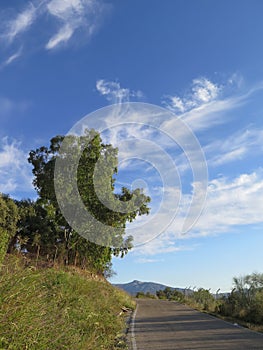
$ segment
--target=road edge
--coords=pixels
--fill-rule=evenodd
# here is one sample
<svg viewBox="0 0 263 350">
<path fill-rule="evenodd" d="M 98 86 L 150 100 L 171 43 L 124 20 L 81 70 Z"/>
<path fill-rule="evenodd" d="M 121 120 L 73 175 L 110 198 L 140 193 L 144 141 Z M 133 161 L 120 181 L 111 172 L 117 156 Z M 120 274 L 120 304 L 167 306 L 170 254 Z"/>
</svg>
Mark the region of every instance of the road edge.
<svg viewBox="0 0 263 350">
<path fill-rule="evenodd" d="M 131 315 L 128 325 L 127 340 L 128 349 L 131 350 L 137 350 L 137 347 L 135 335 L 135 320 L 137 312 L 139 307 L 138 303 L 136 303 L 136 307 L 132 314 Z"/>
</svg>

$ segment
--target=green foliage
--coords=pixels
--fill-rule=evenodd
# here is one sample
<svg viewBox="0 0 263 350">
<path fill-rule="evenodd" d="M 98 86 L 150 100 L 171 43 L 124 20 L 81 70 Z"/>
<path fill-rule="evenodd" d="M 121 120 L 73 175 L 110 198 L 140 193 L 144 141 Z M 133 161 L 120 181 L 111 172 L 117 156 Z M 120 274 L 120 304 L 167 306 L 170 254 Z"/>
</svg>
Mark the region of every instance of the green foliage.
<svg viewBox="0 0 263 350">
<path fill-rule="evenodd" d="M 224 316 L 230 316 L 242 320 L 246 322 L 258 324 L 263 324 L 263 274 L 253 273 L 253 274 L 244 276 L 238 278 L 236 276 L 233 280 L 234 284 L 234 288 L 228 297 L 222 303 L 219 308 L 219 312 Z"/>
<path fill-rule="evenodd" d="M 24 268 L 16 256 L 9 255 L 0 276 L 0 349 L 15 350 L 26 349 L 35 350 L 58 349 L 87 350 L 102 349 L 109 350 L 119 348 L 117 345 L 125 328 L 125 319 L 120 315 L 122 307 L 134 308 L 134 302 L 127 294 L 113 287 L 104 280 L 89 280 L 86 274 L 71 270 L 66 271 L 53 269 L 40 269 Z"/>
<path fill-rule="evenodd" d="M 18 231 L 17 236 L 24 241 L 27 239 L 27 241 L 25 245 L 29 252 L 33 253 L 41 249 L 42 255 L 50 253 L 56 242 L 59 237 L 59 228 L 56 222 L 55 217 L 55 211 L 54 207 L 50 204 L 44 202 L 39 199 L 35 202 L 29 199 L 27 200 L 16 201 L 19 210 L 19 214 L 20 218 L 17 225 L 18 227 Z M 11 252 L 14 248 L 14 244 L 13 247 L 9 247 Z"/>
<path fill-rule="evenodd" d="M 143 293 L 145 292 L 139 292 L 136 294 L 136 298 L 140 298 L 141 299 L 145 298 L 152 299 L 156 299 L 156 296 L 152 294 L 149 292 Z"/>
<path fill-rule="evenodd" d="M 214 297 L 210 292 L 209 290 L 206 290 L 202 288 L 198 289 L 198 291 L 190 293 L 187 294 L 189 295 L 185 295 L 179 291 L 175 289 L 170 287 L 166 287 L 164 290 L 160 290 L 156 292 L 157 297 L 160 299 L 175 301 L 187 304 L 193 307 L 202 311 L 207 311 L 214 312 L 216 308 L 217 304 L 217 303 Z"/>
<path fill-rule="evenodd" d="M 34 249 L 37 255 L 48 255 L 54 260 L 63 261 L 65 265 L 72 264 L 84 267 L 94 268 L 101 273 L 109 268 L 112 255 L 123 257 L 132 246 L 132 237 L 124 238 L 126 223 L 135 220 L 137 216 L 149 213 L 148 205 L 150 198 L 144 195 L 140 189 L 132 191 L 122 187 L 121 193 L 115 194 L 114 177 L 117 173 L 118 150 L 110 145 L 103 144 L 98 132 L 87 129 L 84 136 L 57 136 L 51 139 L 49 148 L 44 146 L 30 152 L 28 161 L 33 165 L 34 185 L 38 192 L 40 198 L 32 207 L 31 203 L 23 203 L 22 207 L 26 209 L 21 226 L 22 234 L 29 237 L 30 250 Z M 59 169 L 56 173 L 57 185 L 66 196 L 67 210 L 74 215 L 74 220 L 80 222 L 82 217 L 77 210 L 74 180 L 69 173 L 69 169 L 74 170 L 77 176 L 78 192 L 88 212 L 99 222 L 104 223 L 103 227 L 97 227 L 92 221 L 83 223 L 83 231 L 88 239 L 81 236 L 72 229 L 64 218 L 58 205 L 54 185 L 55 161 L 60 161 Z M 121 211 L 122 203 L 129 206 L 129 211 Z M 99 237 L 103 237 L 103 244 L 93 243 Z M 96 172 L 99 164 L 99 177 Z M 79 164 L 76 170 L 74 164 Z"/>
<path fill-rule="evenodd" d="M 160 290 L 156 292 L 156 296 L 160 299 L 165 299 L 172 300 L 180 302 L 184 302 L 184 295 L 180 292 L 175 289 L 168 287 L 167 286 L 164 290 Z"/>
<path fill-rule="evenodd" d="M 211 311 L 213 312 L 215 310 L 216 304 L 214 296 L 211 294 L 209 290 L 201 288 L 200 287 L 197 291 L 192 294 L 189 298 L 193 300 L 192 301 L 198 305 L 198 309 L 204 310 L 207 311 Z"/>
<path fill-rule="evenodd" d="M 12 199 L 11 199 L 7 196 L 0 194 L 0 265 L 1 265 L 7 250 L 9 242 L 15 234 L 17 228 L 16 226 L 18 219 L 18 211 L 17 207 Z"/>
</svg>

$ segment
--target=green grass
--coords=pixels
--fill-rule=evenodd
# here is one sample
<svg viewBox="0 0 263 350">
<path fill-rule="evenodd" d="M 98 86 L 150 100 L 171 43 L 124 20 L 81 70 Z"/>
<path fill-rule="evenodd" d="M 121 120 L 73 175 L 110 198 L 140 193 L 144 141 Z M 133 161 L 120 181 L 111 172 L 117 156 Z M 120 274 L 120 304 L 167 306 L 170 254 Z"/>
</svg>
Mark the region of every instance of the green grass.
<svg viewBox="0 0 263 350">
<path fill-rule="evenodd" d="M 120 348 L 122 334 L 125 327 L 124 317 L 119 315 L 123 306 L 133 308 L 135 304 L 128 295 L 112 286 L 106 281 L 88 279 L 86 275 L 74 270 L 65 271 L 57 268 L 41 269 L 37 270 L 31 267 L 25 268 L 21 267 L 18 258 L 9 256 L 6 264 L 0 272 L 0 349 L 15 349 L 19 350 L 28 349 L 32 350 L 51 349 L 93 350 L 102 349 L 115 349 Z"/>
</svg>

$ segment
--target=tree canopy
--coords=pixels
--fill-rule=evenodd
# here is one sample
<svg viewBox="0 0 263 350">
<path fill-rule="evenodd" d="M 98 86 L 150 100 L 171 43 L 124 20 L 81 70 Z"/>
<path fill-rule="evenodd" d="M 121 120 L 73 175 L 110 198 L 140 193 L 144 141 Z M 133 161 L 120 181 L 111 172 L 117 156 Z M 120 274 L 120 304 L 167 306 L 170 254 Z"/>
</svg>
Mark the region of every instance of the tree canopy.
<svg viewBox="0 0 263 350">
<path fill-rule="evenodd" d="M 63 260 L 65 264 L 74 264 L 84 266 L 92 266 L 102 271 L 110 265 L 112 254 L 124 256 L 132 246 L 132 237 L 124 238 L 127 222 L 132 222 L 139 215 L 149 214 L 149 206 L 150 198 L 144 194 L 141 189 L 130 190 L 123 187 L 118 194 L 115 187 L 115 177 L 117 173 L 118 157 L 118 149 L 103 143 L 99 133 L 93 130 L 86 130 L 83 136 L 70 135 L 53 137 L 50 141 L 50 147 L 43 146 L 30 152 L 28 160 L 32 165 L 34 177 L 33 183 L 40 197 L 36 203 L 26 202 L 20 203 L 21 213 L 21 235 L 28 237 L 32 250 L 37 250 L 38 254 L 45 254 Z M 60 190 L 60 195 L 65 196 L 66 208 L 74 222 L 82 224 L 85 232 L 80 235 L 65 218 L 57 199 L 58 191 L 55 186 L 54 175 Z M 103 223 L 98 228 L 92 220 L 82 223 L 82 213 L 78 211 L 77 199 L 74 181 L 77 181 L 77 191 L 85 208 L 97 222 Z M 99 235 L 103 236 L 103 244 L 97 244 Z M 56 162 L 60 162 L 59 172 L 56 168 Z M 30 226 L 26 223 L 30 216 Z M 71 178 L 75 171 L 76 179 Z M 75 163 L 77 168 L 73 169 Z M 98 174 L 98 164 L 100 172 Z"/>
</svg>

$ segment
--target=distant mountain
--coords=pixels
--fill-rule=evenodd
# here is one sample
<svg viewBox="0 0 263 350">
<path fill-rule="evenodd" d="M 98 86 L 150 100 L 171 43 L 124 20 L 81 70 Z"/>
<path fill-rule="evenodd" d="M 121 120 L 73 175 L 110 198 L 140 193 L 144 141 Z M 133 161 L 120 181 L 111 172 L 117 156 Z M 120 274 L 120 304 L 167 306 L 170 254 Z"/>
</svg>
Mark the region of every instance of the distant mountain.
<svg viewBox="0 0 263 350">
<path fill-rule="evenodd" d="M 132 281 L 132 282 L 124 284 L 114 284 L 115 286 L 124 290 L 130 294 L 130 295 L 135 296 L 139 292 L 147 293 L 148 292 L 151 294 L 155 295 L 156 291 L 160 290 L 164 290 L 167 286 L 162 284 L 151 282 L 143 282 L 136 280 Z M 169 288 L 175 289 L 180 292 L 184 293 L 184 289 L 180 288 L 175 288 L 171 287 Z"/>
</svg>

